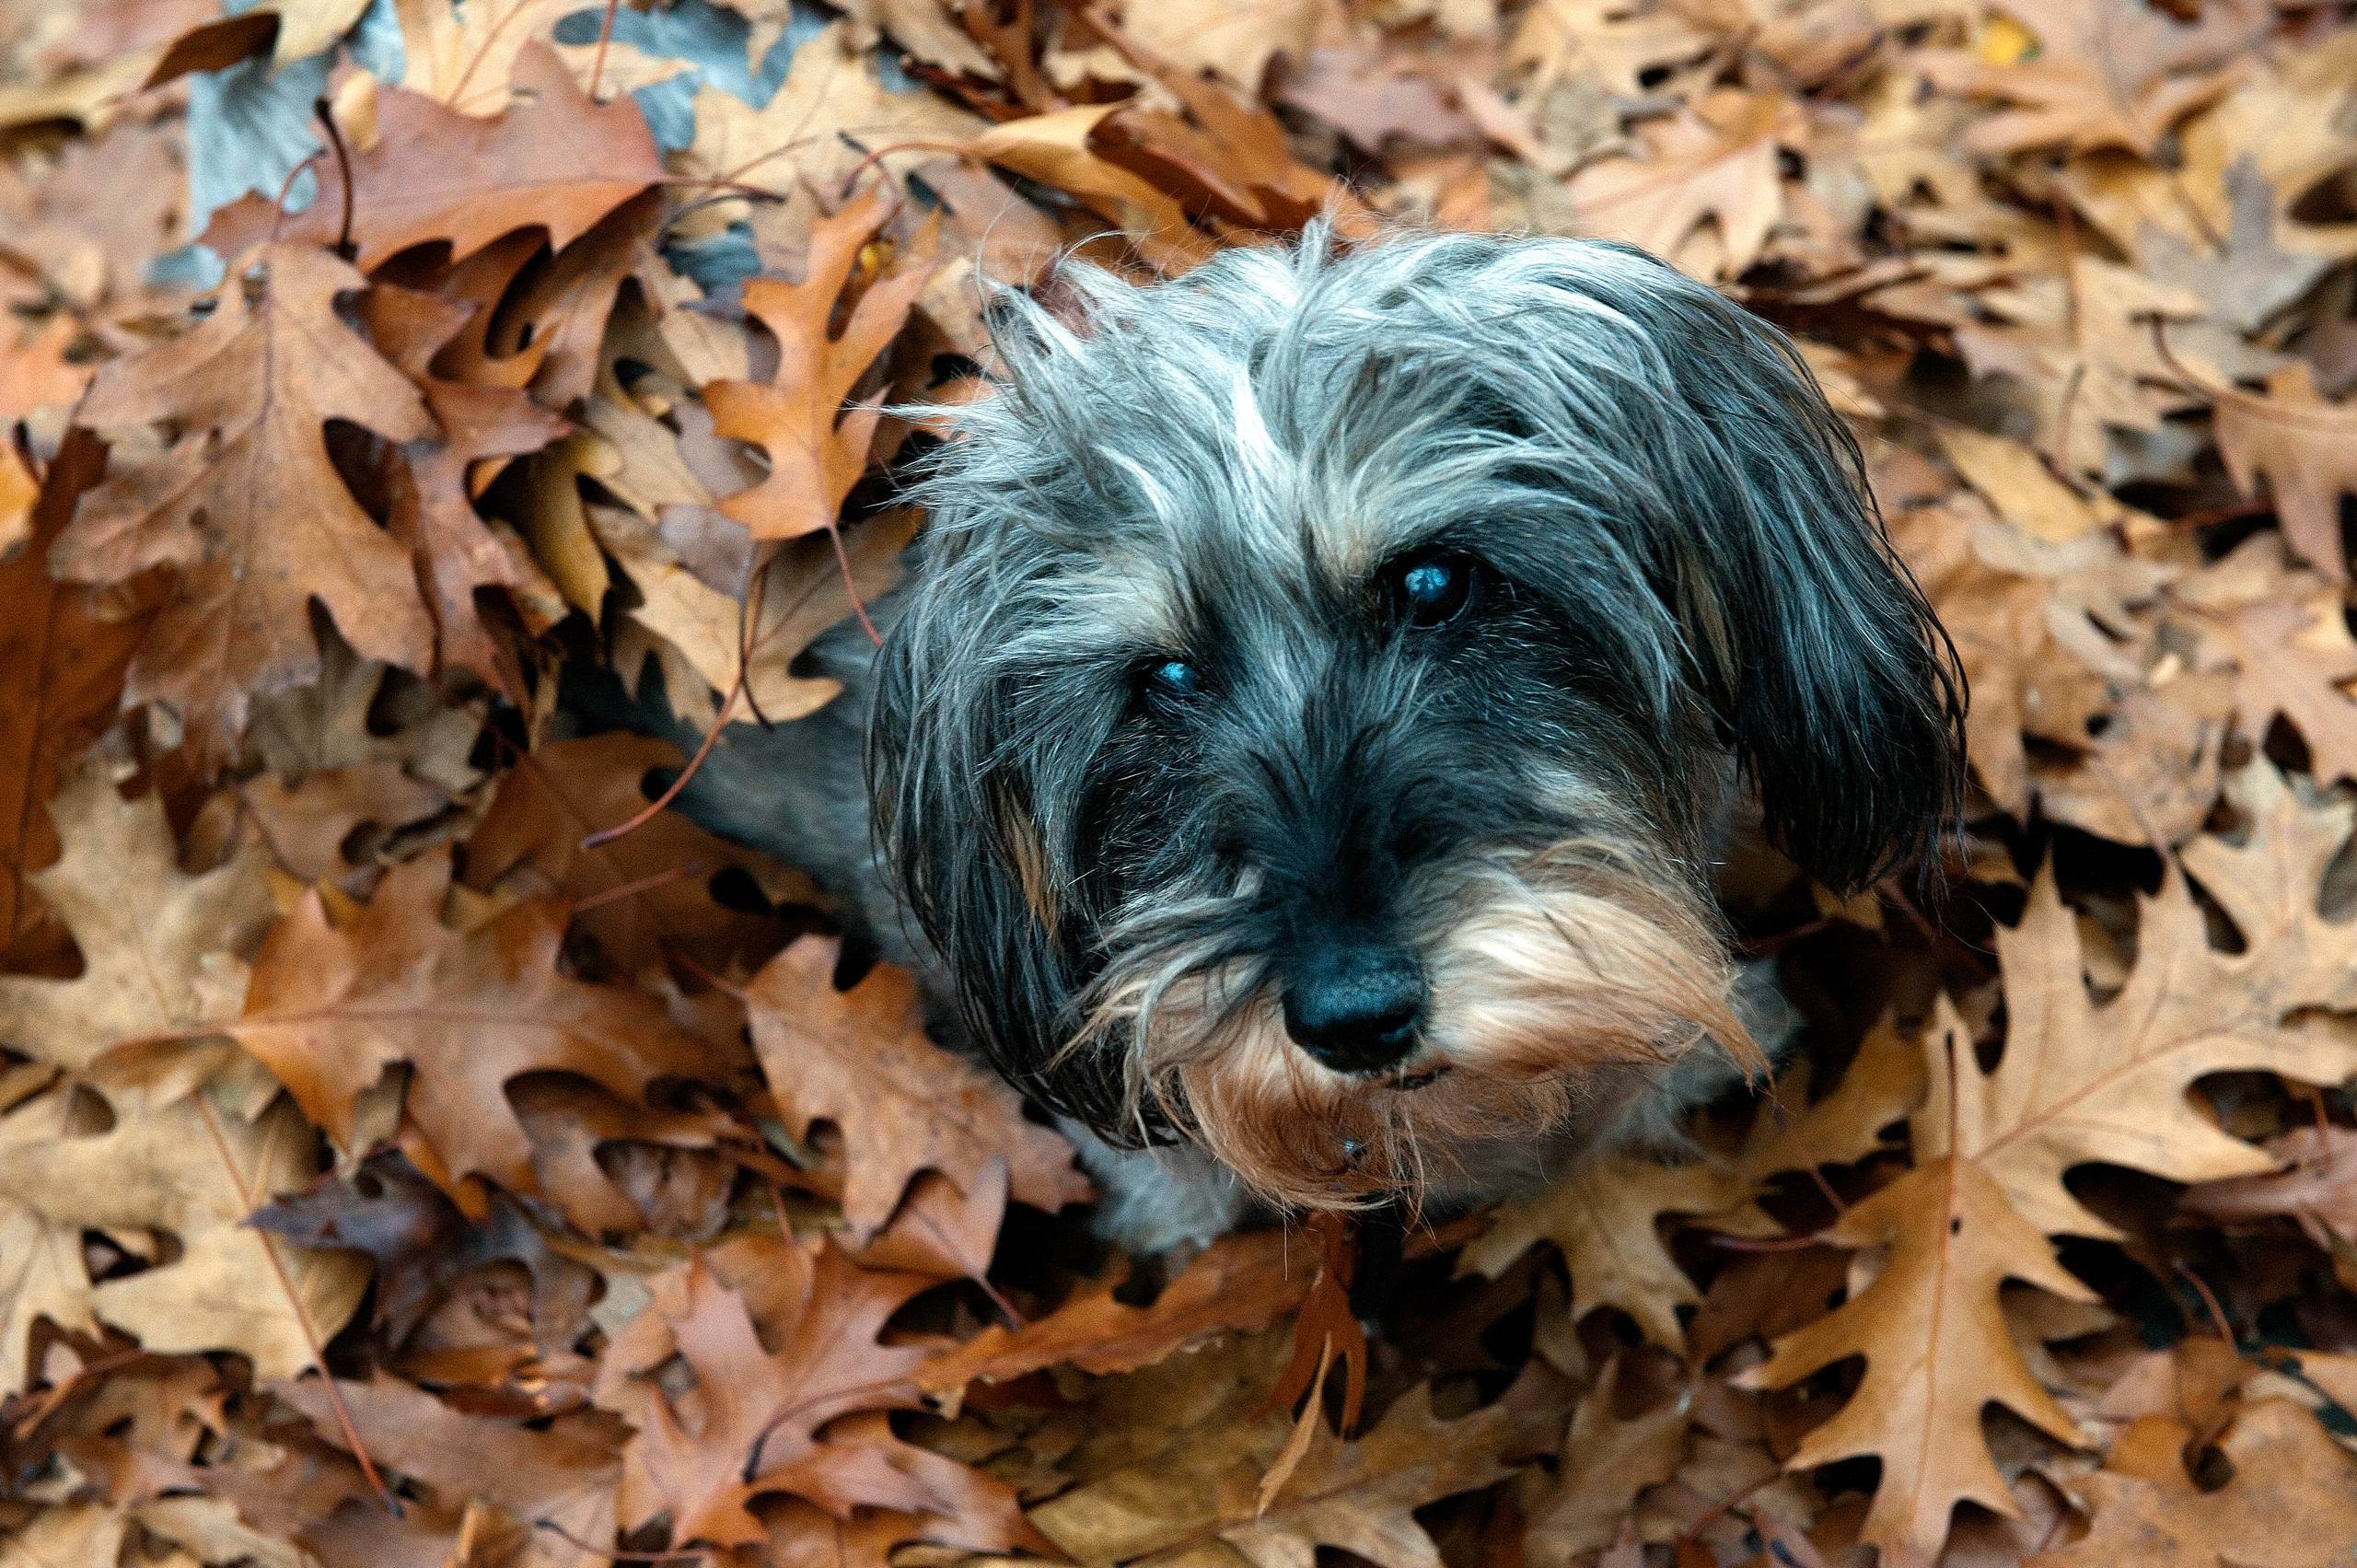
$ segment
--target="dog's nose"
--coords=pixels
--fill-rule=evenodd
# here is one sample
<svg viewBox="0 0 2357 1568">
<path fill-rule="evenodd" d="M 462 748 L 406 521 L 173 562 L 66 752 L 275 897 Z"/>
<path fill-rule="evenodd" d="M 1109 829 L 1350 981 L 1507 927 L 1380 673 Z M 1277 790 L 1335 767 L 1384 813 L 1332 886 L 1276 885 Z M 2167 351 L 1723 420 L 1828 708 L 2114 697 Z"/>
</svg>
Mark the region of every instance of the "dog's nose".
<svg viewBox="0 0 2357 1568">
<path fill-rule="evenodd" d="M 1426 983 L 1416 959 L 1400 949 L 1386 946 L 1336 945 L 1310 951 L 1290 966 L 1283 983 L 1283 1015 L 1288 1035 L 1314 1059 L 1340 1072 L 1368 1073 L 1397 1066 L 1413 1051 L 1426 995 Z"/>
</svg>

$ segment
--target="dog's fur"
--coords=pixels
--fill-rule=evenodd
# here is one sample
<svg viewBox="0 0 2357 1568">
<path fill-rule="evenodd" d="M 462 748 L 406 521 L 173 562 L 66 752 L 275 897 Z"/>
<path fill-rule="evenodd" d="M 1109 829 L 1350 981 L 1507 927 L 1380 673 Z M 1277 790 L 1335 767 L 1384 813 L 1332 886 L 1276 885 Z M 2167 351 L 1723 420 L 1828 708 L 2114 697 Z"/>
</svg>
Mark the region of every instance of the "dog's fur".
<svg viewBox="0 0 2357 1568">
<path fill-rule="evenodd" d="M 1154 1246 L 1231 1224 L 1248 1201 L 1307 1207 L 1481 1196 L 1565 1151 L 1628 1137 L 1760 1062 L 1758 1020 L 1777 1009 L 1772 986 L 1739 985 L 1713 894 L 1714 863 L 1741 812 L 1826 884 L 1854 889 L 1933 842 L 1959 798 L 1961 690 L 1945 637 L 1881 531 L 1852 439 L 1781 333 L 1645 254 L 1603 242 L 1455 235 L 1404 235 L 1346 253 L 1317 229 L 1294 248 L 1234 250 L 1158 287 L 1068 267 L 1057 314 L 1017 294 L 998 302 L 999 394 L 939 414 L 957 431 L 925 460 L 916 493 L 931 517 L 880 654 L 839 634 L 821 652 L 847 695 L 813 721 L 771 734 L 738 726 L 687 794 L 688 807 L 721 830 L 784 852 L 830 879 L 887 951 L 919 964 L 954 1001 L 973 1049 L 1075 1130 L 1109 1187 L 1109 1228 Z M 1332 1070 L 1287 1038 L 1286 987 L 1305 958 L 1362 943 L 1409 958 L 1427 996 L 1409 1054 L 1378 1073 Z M 1399 563 L 1435 555 L 1480 575 L 1470 608 L 1434 631 L 1402 624 Z M 1140 673 L 1186 658 L 1201 689 L 1174 700 Z M 1156 1166 L 1115 1151 L 1176 1142 Z"/>
</svg>

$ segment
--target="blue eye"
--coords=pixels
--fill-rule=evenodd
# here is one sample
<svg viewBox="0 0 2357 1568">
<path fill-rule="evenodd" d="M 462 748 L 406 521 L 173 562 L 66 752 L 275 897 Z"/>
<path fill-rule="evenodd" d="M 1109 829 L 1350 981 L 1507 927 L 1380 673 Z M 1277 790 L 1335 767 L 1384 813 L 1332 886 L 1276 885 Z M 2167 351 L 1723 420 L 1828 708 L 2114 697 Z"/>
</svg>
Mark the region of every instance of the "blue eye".
<svg viewBox="0 0 2357 1568">
<path fill-rule="evenodd" d="M 1202 687 L 1201 673 L 1195 665 L 1186 660 L 1174 658 L 1160 661 L 1148 666 L 1145 672 L 1146 681 L 1153 690 L 1167 696 L 1190 697 L 1199 693 Z"/>
<path fill-rule="evenodd" d="M 1472 563 L 1459 555 L 1433 555 L 1412 561 L 1398 575 L 1397 593 L 1402 618 L 1414 629 L 1432 630 L 1447 624 L 1461 616 L 1471 601 L 1476 578 Z"/>
</svg>

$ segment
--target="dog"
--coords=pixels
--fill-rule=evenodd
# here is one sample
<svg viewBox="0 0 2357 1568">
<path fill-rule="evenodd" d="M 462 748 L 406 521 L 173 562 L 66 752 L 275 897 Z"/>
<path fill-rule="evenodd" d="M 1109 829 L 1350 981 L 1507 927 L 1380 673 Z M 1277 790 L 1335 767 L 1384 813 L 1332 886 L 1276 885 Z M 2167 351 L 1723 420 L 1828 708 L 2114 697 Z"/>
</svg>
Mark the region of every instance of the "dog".
<svg viewBox="0 0 2357 1568">
<path fill-rule="evenodd" d="M 1951 645 L 1883 531 L 1854 439 L 1782 333 L 1641 250 L 1584 239 L 1407 232 L 1353 248 L 1319 226 L 1290 246 L 1228 250 L 1179 279 L 1144 286 L 1077 262 L 1059 273 L 1056 309 L 1012 290 L 993 303 L 994 395 L 926 415 L 955 432 L 919 461 L 911 495 L 929 511 L 907 585 L 876 607 L 883 641 L 840 627 L 810 656 L 845 692 L 806 722 L 732 728 L 680 796 L 703 824 L 812 870 L 880 952 L 920 970 L 967 1046 L 1061 1121 L 1103 1189 L 1099 1230 L 1139 1251 L 1162 1251 L 1275 1211 L 1461 1206 L 1543 1180 L 1584 1152 L 1663 1139 L 1687 1108 L 1763 1069 L 1791 1019 L 1770 974 L 1736 963 L 1713 889 L 1718 863 L 1747 823 L 1829 888 L 1850 891 L 1934 849 L 1961 806 L 1963 686 Z"/>
</svg>

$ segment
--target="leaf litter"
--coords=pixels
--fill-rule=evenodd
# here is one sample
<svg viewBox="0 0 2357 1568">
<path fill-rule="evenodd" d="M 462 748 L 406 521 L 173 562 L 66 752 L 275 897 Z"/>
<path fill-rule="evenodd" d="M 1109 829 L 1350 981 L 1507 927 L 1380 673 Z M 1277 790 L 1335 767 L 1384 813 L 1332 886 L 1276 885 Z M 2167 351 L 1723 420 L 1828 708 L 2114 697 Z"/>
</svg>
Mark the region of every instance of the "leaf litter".
<svg viewBox="0 0 2357 1568">
<path fill-rule="evenodd" d="M 2347 535 L 2357 475 L 2357 17 L 2340 4 L 1567 0 L 774 1 L 290 0 L 226 22 L 212 5 L 63 0 L 0 18 L 0 1562 L 92 1564 L 1092 1562 L 1695 1564 L 2328 1564 L 2357 1552 L 2356 724 Z M 1893 536 L 1953 633 L 1974 686 L 1970 821 L 1942 877 L 1836 904 L 1774 866 L 1744 877 L 1730 911 L 1746 943 L 1782 956 L 1807 1043 L 1770 1098 L 1703 1114 L 1685 1161 L 1603 1160 L 1528 1200 L 1417 1233 L 1375 1318 L 1353 1315 L 1353 1240 L 1332 1225 L 1233 1236 L 1190 1258 L 1122 1260 L 1087 1240 L 1087 1185 L 1060 1137 L 931 1040 L 909 975 L 850 972 L 805 877 L 648 808 L 677 748 L 558 732 L 552 694 L 566 659 L 649 669 L 703 733 L 813 712 L 835 694 L 797 656 L 893 581 L 911 524 L 868 482 L 911 435 L 882 408 L 972 395 L 983 281 L 1029 287 L 1058 246 L 1143 277 L 1283 234 L 1324 210 L 1353 234 L 1393 220 L 1634 238 L 1790 331 L 1860 435 Z M 244 149 L 301 177 L 191 222 L 206 160 Z"/>
</svg>

